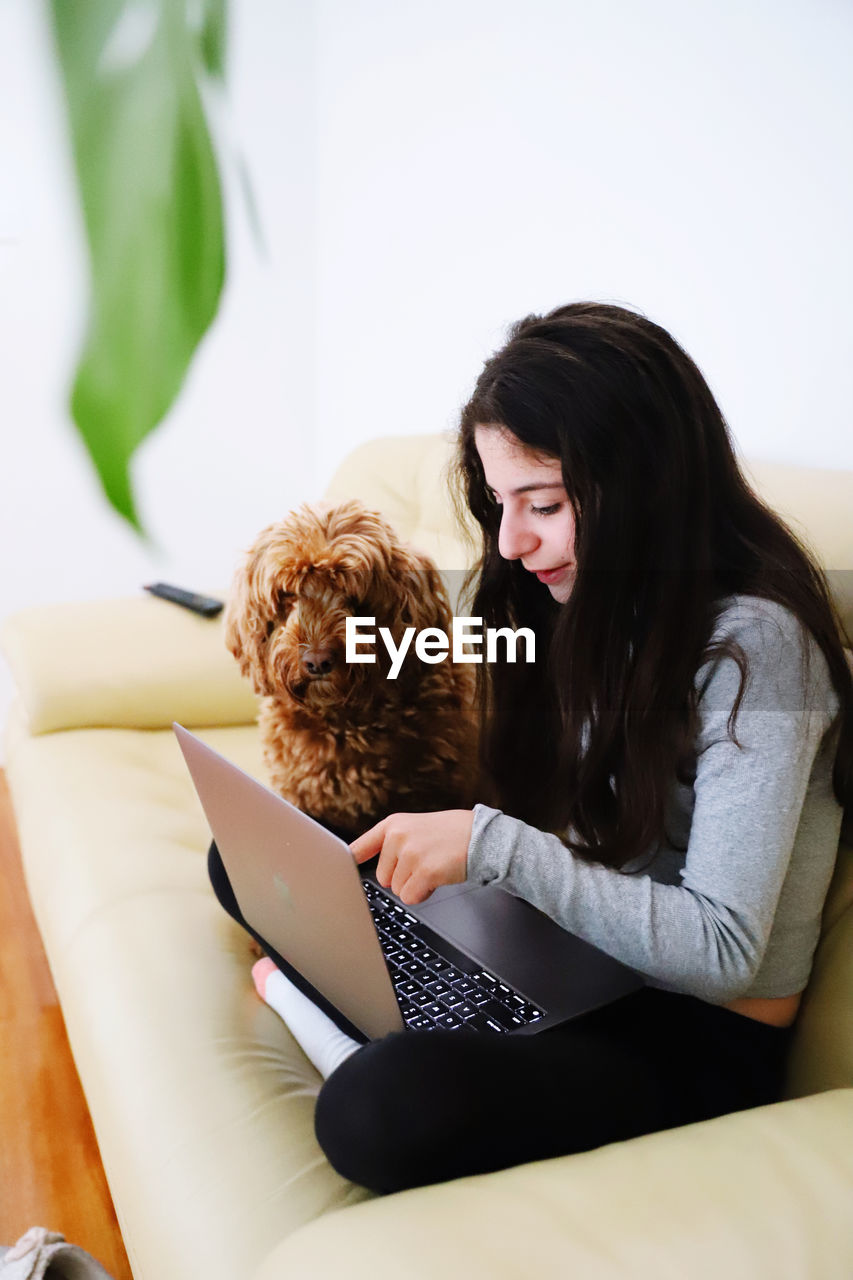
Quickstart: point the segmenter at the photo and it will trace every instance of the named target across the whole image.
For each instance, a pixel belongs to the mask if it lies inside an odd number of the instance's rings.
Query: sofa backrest
[[[380,438],[361,444],[344,459],[330,481],[324,497],[334,501],[357,497],[386,516],[400,535],[431,555],[441,570],[458,571],[470,566],[475,558],[475,542],[467,542],[457,522],[448,493],[448,480],[455,450],[453,433]],[[848,634],[853,636],[853,472],[741,459],[741,466],[762,498],[781,516],[814,553],[828,575],[835,602]],[[473,521],[467,526],[473,538]]]
[[[433,557],[449,585],[452,600],[463,570],[475,562],[476,541],[467,542],[457,523],[448,492],[449,469],[454,455],[453,435],[449,434],[374,439],[358,447],[341,464],[326,490],[326,498],[333,501],[356,497],[383,513],[401,535]],[[853,1083],[853,840],[840,848],[835,875],[826,904],[821,935],[810,982],[803,1001],[790,1060],[787,1094],[795,1097]],[[826,572],[846,634],[853,637],[853,473],[741,459],[744,470],[761,497],[785,519],[797,536],[809,546]]]
[[[827,575],[835,602],[848,636],[853,637],[853,471],[834,470],[742,459],[742,466],[759,494],[786,522],[815,555]]]
[[[325,499],[336,501],[356,497],[383,514],[402,537],[430,555],[441,571],[460,571],[472,565],[476,558],[475,543],[466,544],[464,531],[459,527],[449,493],[451,468],[454,455],[453,437],[449,433],[375,439],[358,446],[339,466],[326,490]]]

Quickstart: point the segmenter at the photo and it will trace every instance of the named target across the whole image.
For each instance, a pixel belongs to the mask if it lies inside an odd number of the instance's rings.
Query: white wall
[[[851,324],[853,177],[848,161],[853,113],[853,6],[843,0],[638,0],[432,0],[429,5],[387,0],[317,0],[318,136],[317,425],[333,456],[350,438],[378,430],[421,431],[452,424],[485,355],[500,343],[507,322],[583,296],[630,303],[673,331],[705,371],[744,450],[771,458],[853,467]]]
[[[6,0],[0,6],[0,325],[4,366],[0,383],[0,617],[31,602],[130,593],[155,575],[203,588],[226,584],[239,551],[263,524],[320,489],[347,448],[370,435],[451,427],[481,365],[513,318],[583,296],[630,303],[671,329],[704,370],[745,453],[771,458],[853,468],[851,328],[853,181],[848,161],[852,108],[853,8],[844,0],[526,0],[232,0],[230,130],[251,171],[270,251],[260,259],[232,180],[228,184],[232,260],[224,306],[169,420],[141,449],[135,469],[141,508],[159,550],[144,548],[105,507],[63,409],[85,306],[80,229],[42,5]],[[10,695],[10,681],[0,665],[0,722]]]
[[[238,0],[233,5],[230,51],[228,148],[239,147],[248,165],[267,243],[266,257],[258,253],[236,179],[236,165],[226,162],[230,247],[228,278],[220,315],[204,342],[179,400],[167,421],[139,449],[133,468],[142,517],[153,539],[147,546],[107,507],[82,446],[68,423],[66,400],[85,317],[84,245],[66,136],[64,108],[43,4],[27,0],[2,0],[0,11],[0,349],[0,618],[28,604],[135,593],[142,583],[158,577],[201,589],[217,589],[228,583],[240,551],[260,528],[312,493],[314,445],[313,329],[315,272],[313,10],[300,0]],[[0,659],[0,727],[11,696],[11,677]]]

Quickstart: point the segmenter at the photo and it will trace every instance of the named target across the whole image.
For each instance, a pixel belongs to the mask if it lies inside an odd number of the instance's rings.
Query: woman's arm
[[[822,653],[811,643],[809,681],[804,684],[802,666],[804,639],[798,621],[778,606],[758,602],[732,618],[728,633],[744,648],[751,670],[735,728],[740,747],[728,736],[727,722],[739,687],[739,669],[732,659],[721,658],[699,675],[707,681],[701,699],[694,806],[687,853],[680,884],[657,883],[647,874],[630,875],[575,857],[560,840],[486,806],[477,805],[468,852],[467,877],[484,884],[498,883],[531,902],[566,928],[654,980],[720,1004],[748,991],[763,959],[795,841],[815,761],[838,706]],[[806,857],[815,843],[837,845],[841,811],[826,787],[831,755],[828,742],[821,757],[822,773],[810,798],[819,821],[797,852]]]

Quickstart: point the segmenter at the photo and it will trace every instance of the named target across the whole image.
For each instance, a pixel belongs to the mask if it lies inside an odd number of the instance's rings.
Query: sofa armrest
[[[572,1156],[377,1199],[328,1215],[294,1232],[267,1257],[253,1280],[276,1280],[305,1275],[347,1275],[348,1280],[396,1280],[403,1270],[408,1280],[434,1280],[436,1276],[547,1277],[583,1276],[585,1280],[616,1280],[690,1276],[692,1280],[800,1279],[805,1276],[840,1279],[853,1274],[853,1219],[849,1213],[853,1184],[853,1089],[844,1089],[748,1111]]]
[[[7,618],[0,637],[0,643],[14,678],[31,734],[83,727],[124,727],[150,729],[167,727],[174,720],[196,727],[249,723],[256,717],[257,699],[224,645],[221,619],[205,619],[154,597],[144,597],[33,607]]]

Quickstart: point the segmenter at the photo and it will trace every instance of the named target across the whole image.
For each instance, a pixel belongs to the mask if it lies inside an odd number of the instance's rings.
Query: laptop
[[[373,863],[357,865],[346,842],[234,765],[176,722],[173,727],[244,920],[282,969],[349,1034],[363,1043],[402,1030],[469,1029],[496,1034],[535,1035],[643,986],[642,976],[560,927],[532,905],[497,886],[457,885],[439,887],[422,905],[406,905],[376,882]]]

